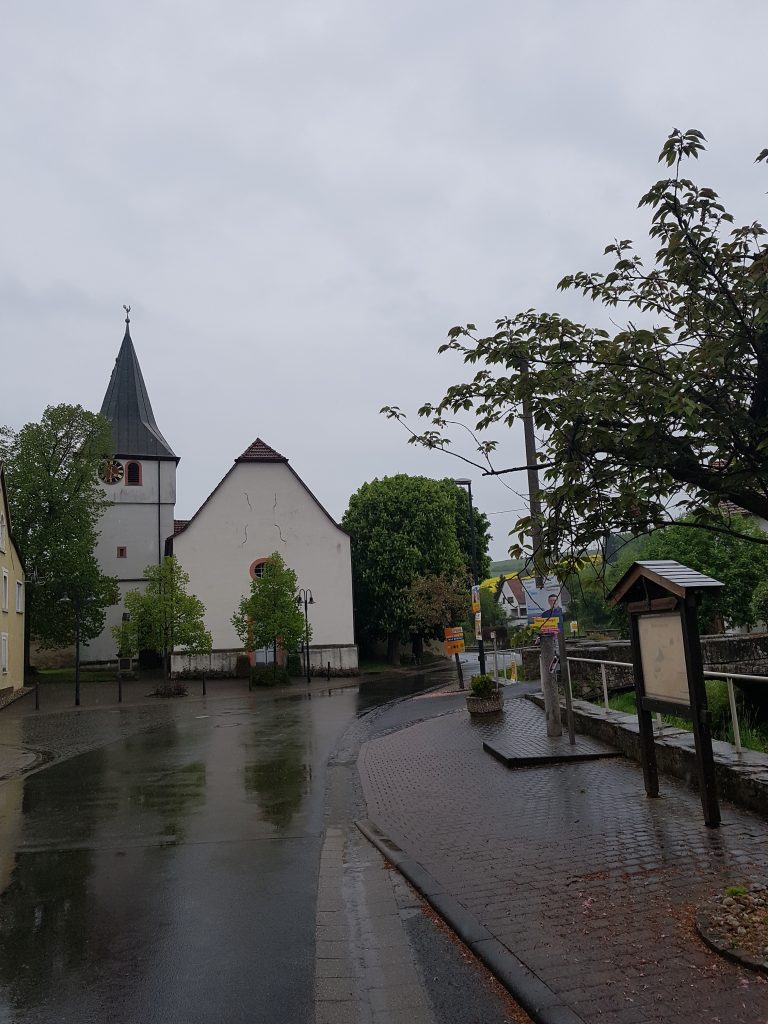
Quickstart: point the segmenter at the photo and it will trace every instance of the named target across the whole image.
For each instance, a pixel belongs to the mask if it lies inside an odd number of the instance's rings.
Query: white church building
[[[269,555],[277,550],[298,578],[298,586],[311,591],[313,602],[308,608],[312,634],[309,663],[317,670],[356,671],[359,657],[354,639],[350,539],[291,467],[287,459],[258,438],[240,455],[191,520],[174,520],[178,458],[158,429],[130,334],[128,316],[126,329],[101,410],[112,425],[115,457],[100,469],[101,484],[111,502],[101,520],[97,554],[103,573],[118,577],[122,599],[126,591],[143,587],[142,573],[147,564],[159,564],[166,554],[174,554],[190,577],[189,592],[199,596],[206,608],[205,621],[213,640],[213,654],[196,659],[176,654],[173,659],[173,670],[203,669],[230,672],[242,647],[230,619]],[[111,628],[120,622],[124,608],[122,603],[108,610],[104,632],[90,643],[85,656],[90,661],[113,661],[117,655]]]

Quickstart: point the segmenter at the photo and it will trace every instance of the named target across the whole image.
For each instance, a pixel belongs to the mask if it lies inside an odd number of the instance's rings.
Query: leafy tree
[[[86,642],[100,633],[104,626],[105,608],[119,600],[116,580],[102,575],[94,554],[99,519],[108,501],[97,481],[97,467],[112,451],[111,427],[107,419],[74,405],[47,406],[39,423],[28,423],[16,432],[7,427],[0,428],[0,457],[6,464],[14,535],[27,569],[25,667],[29,667],[29,636],[45,647],[65,646],[73,642],[73,607],[60,599],[79,597],[81,608],[81,638]],[[40,582],[35,586],[35,573]]]
[[[756,623],[768,623],[768,579],[763,579],[755,588],[752,596],[751,605],[753,618]]]
[[[305,619],[296,602],[297,586],[297,577],[295,572],[287,566],[278,552],[273,552],[265,563],[262,576],[253,578],[249,597],[243,597],[231,621],[245,649],[249,652],[259,648],[279,645],[288,652],[295,651],[305,636]],[[309,639],[313,632],[309,625]]]
[[[691,528],[692,519],[685,517],[680,524],[653,534],[648,541],[646,557],[650,559],[673,559],[720,581],[725,586],[715,595],[704,595],[699,611],[700,628],[705,632],[722,632],[724,624],[745,627],[754,625],[757,620],[752,600],[756,586],[768,578],[768,549],[741,538],[758,538],[762,531],[746,517],[734,515],[730,517],[730,525],[740,536],[724,533],[708,533]]]
[[[604,587],[611,588],[636,560],[672,559],[714,578],[725,585],[717,594],[703,596],[699,611],[699,622],[702,633],[721,633],[725,625],[748,627],[761,620],[754,604],[753,592],[760,582],[768,577],[768,549],[754,543],[761,531],[747,516],[731,515],[721,531],[711,532],[696,529],[694,517],[683,517],[673,526],[647,536],[635,538],[622,549],[616,563],[608,568],[604,582],[598,570],[587,566],[568,584],[572,597],[571,611],[576,611],[579,621],[589,626],[610,626],[627,632],[626,610],[607,605]]]
[[[407,596],[411,614],[411,631],[415,641],[415,653],[420,657],[424,639],[443,639],[443,628],[460,623],[465,617],[471,601],[468,579],[465,573],[443,573],[435,575],[418,576],[411,583],[408,589]]]
[[[493,592],[483,587],[480,591],[481,621],[483,629],[490,629],[507,624],[507,617],[501,605],[495,600]],[[465,636],[465,642],[469,645],[475,643],[475,622],[473,613],[468,614],[465,606],[462,624]]]
[[[173,556],[166,556],[160,565],[148,565],[143,573],[146,584],[144,590],[130,590],[125,597],[125,607],[130,617],[112,631],[121,654],[135,654],[141,650],[153,650],[162,656],[165,678],[167,678],[171,653],[175,650],[194,654],[211,652],[212,638],[204,623],[205,607],[199,598],[186,592],[190,577]]]
[[[644,533],[673,522],[673,508],[687,513],[699,527],[734,532],[741,521],[723,520],[719,506],[727,500],[752,514],[768,520],[768,254],[764,228],[757,220],[737,228],[713,189],[700,186],[681,174],[684,159],[697,158],[705,145],[701,132],[675,130],[669,135],[659,158],[671,170],[639,200],[652,213],[649,234],[656,250],[647,264],[626,239],[613,241],[604,251],[614,262],[608,272],[580,272],[561,279],[559,289],[575,289],[607,309],[613,322],[617,307],[628,311],[623,325],[613,331],[530,309],[498,320],[490,336],[480,336],[474,324],[454,327],[440,350],[459,352],[467,364],[481,367],[470,381],[450,387],[441,401],[424,405],[419,414],[431,420],[430,428],[410,439],[431,448],[445,448],[450,442],[445,433],[450,413],[474,411],[478,430],[511,425],[528,406],[541,437],[539,462],[543,471],[542,554],[550,564],[569,552],[581,553],[614,532]],[[531,520],[523,516],[516,525],[512,556],[530,551]],[[484,438],[478,445],[484,471],[497,443]],[[404,414],[395,406],[381,411],[403,422]],[[756,160],[768,159],[768,148]]]
[[[491,575],[491,563],[489,551],[491,538],[490,522],[487,516],[481,512],[473,505],[472,512],[474,522],[476,554],[478,577],[481,582]],[[464,555],[465,562],[471,572],[471,555],[472,551],[468,509],[468,496],[466,488],[455,485],[456,517],[456,532],[460,547]]]
[[[357,627],[362,637],[370,639],[386,638],[388,646],[388,659],[397,663],[400,642],[409,638],[412,623],[408,591],[416,578],[466,572],[466,556],[457,538],[457,486],[450,480],[437,481],[425,477],[400,474],[363,484],[351,498],[341,524],[351,535],[354,596]],[[465,518],[467,498],[464,493]]]

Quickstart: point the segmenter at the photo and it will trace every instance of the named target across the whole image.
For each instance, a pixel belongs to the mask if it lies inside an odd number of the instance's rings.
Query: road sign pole
[[[462,668],[459,653],[456,651],[455,656],[459,685],[459,689],[464,691],[465,686]]]

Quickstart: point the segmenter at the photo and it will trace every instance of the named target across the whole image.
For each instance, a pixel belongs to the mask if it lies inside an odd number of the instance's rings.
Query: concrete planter
[[[467,695],[466,698],[467,709],[471,715],[496,713],[502,711],[503,705],[503,693],[500,691],[493,694],[489,697],[479,697]]]

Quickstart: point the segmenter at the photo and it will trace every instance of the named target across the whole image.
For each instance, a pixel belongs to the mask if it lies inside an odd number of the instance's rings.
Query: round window
[[[252,579],[257,579],[262,577],[264,572],[264,568],[269,558],[266,557],[256,559],[252,562],[249,568],[249,574]]]

